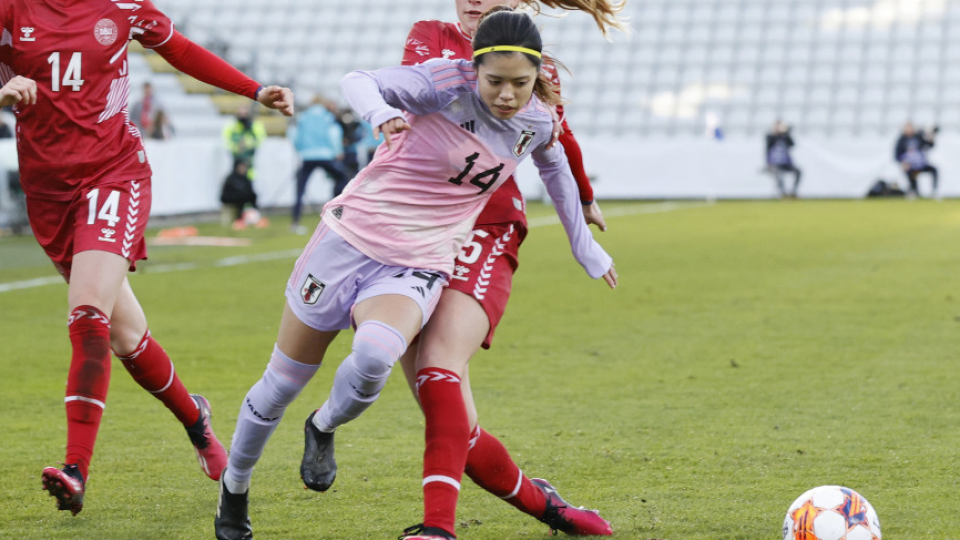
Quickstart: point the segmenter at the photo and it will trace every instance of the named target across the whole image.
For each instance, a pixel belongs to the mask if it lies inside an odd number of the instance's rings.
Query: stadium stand
[[[633,26],[629,36],[614,32],[606,42],[590,18],[580,13],[539,17],[548,49],[573,72],[563,76],[570,123],[581,143],[598,198],[763,198],[777,196],[770,177],[762,172],[762,136],[778,117],[794,127],[797,160],[805,170],[801,197],[862,197],[878,178],[902,182],[902,173],[892,159],[892,145],[903,122],[909,119],[919,126],[942,125],[934,159],[942,171],[941,196],[960,197],[960,158],[948,150],[960,140],[960,71],[948,69],[960,59],[960,0],[630,0],[625,11]],[[453,0],[277,0],[267,3],[248,0],[155,0],[187,36],[215,51],[260,80],[290,85],[302,102],[317,92],[339,99],[338,80],[349,71],[398,64],[405,36],[414,20],[453,18]],[[156,177],[155,215],[217,209],[217,192],[229,164],[218,135],[239,100],[172,72],[157,56],[145,51],[141,58],[131,58],[135,95],[143,78],[151,79],[169,111],[178,135],[171,141],[147,141]],[[291,205],[296,157],[287,139],[272,136],[258,156],[258,189],[267,207]],[[540,189],[535,170],[523,170],[519,176],[524,194],[536,198]],[[288,119],[264,113],[270,133],[282,136]],[[722,145],[714,138],[713,119],[723,134]],[[316,192],[312,200],[324,201],[329,195]]]
[[[628,3],[627,12],[633,26],[632,36],[614,35],[612,44],[602,40],[589,17],[571,13],[560,25],[555,19],[541,17],[549,47],[572,71],[565,84],[572,124],[582,134],[695,135],[703,131],[704,115],[710,110],[719,116],[726,133],[757,135],[781,115],[806,134],[843,135],[891,134],[908,116],[920,124],[957,120],[957,74],[945,68],[960,59],[960,5],[947,0],[645,0]],[[399,48],[412,21],[427,18],[449,19],[452,12],[451,0],[354,0],[349,2],[275,0],[268,3],[247,0],[209,0],[200,4],[187,0],[157,0],[190,38],[225,53],[228,60],[263,80],[279,80],[301,91],[338,95],[337,80],[349,70],[374,68],[398,63]],[[173,117],[186,116],[189,124],[202,105],[175,91],[163,98],[176,108]],[[187,131],[207,129],[205,125],[185,127]],[[191,112],[179,115],[180,102]]]

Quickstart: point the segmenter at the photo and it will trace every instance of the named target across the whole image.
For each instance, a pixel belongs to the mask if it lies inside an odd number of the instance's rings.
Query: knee
[[[259,391],[249,393],[247,401],[253,406],[274,412],[281,411],[296,399],[315,374],[319,366],[305,364],[295,361],[286,355],[275,345],[270,361],[260,383]]]
[[[115,355],[119,357],[127,356],[133,353],[139,347],[145,336],[146,332],[130,326],[122,324],[118,324],[114,322],[111,327],[110,333],[111,347]]]
[[[358,326],[354,339],[352,349],[354,360],[358,375],[365,379],[374,380],[384,378],[388,375],[392,367],[407,348],[406,341],[399,331],[379,321],[367,321]]]

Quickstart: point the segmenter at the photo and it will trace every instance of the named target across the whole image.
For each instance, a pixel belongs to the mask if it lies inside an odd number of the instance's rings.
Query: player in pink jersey
[[[550,102],[558,98],[539,74],[540,48],[516,47],[505,38],[506,55],[494,54],[474,65],[467,61],[434,60],[420,65],[351,73],[342,82],[343,94],[362,117],[387,137],[371,163],[350,182],[341,195],[324,205],[323,220],[295,266],[286,290],[287,301],[274,351],[263,377],[250,390],[242,403],[227,468],[223,475],[215,529],[219,540],[252,539],[248,510],[250,477],[268,439],[289,406],[316,371],[330,342],[341,329],[356,325],[351,354],[338,367],[329,399],[306,422],[307,447],[300,472],[308,488],[323,488],[311,467],[321,457],[311,453],[310,444],[359,415],[376,401],[395,362],[428,320],[453,269],[455,257],[487,200],[528,156],[532,157],[555,203],[574,255],[592,278],[603,278],[611,288],[617,285],[612,260],[595,241],[583,218],[578,192],[561,147],[550,145],[554,121],[548,107],[533,92]],[[490,28],[515,27],[540,37],[528,16],[507,11],[490,17]]]
[[[469,441],[465,472],[475,483],[557,530],[576,535],[606,535],[612,532],[609,524],[594,511],[569,506],[545,480],[528,478],[521,472],[499,440],[478,426],[476,408],[469,385],[468,362],[480,347],[489,348],[495,330],[504,312],[511,288],[512,276],[518,267],[517,252],[527,232],[523,204],[511,204],[523,199],[512,180],[496,193],[478,218],[470,239],[457,258],[456,271],[437,308],[441,316],[433,317],[425,329],[420,347],[413,345],[400,361],[416,397],[419,376],[429,367],[442,367],[458,374],[469,425]],[[431,58],[469,58],[472,54],[472,40],[482,14],[491,7],[505,2],[494,0],[455,0],[459,23],[446,23],[434,20],[417,22],[407,36],[403,64],[415,64]],[[460,464],[448,451],[457,432],[449,430],[433,430],[428,437],[425,459],[425,477],[429,469],[434,480],[423,485],[428,508],[423,525],[427,530],[452,535],[458,486],[446,481]],[[606,230],[584,169],[579,146],[563,117],[563,108],[558,104],[557,111],[562,121],[563,132],[559,139],[569,159],[571,170],[580,188],[580,195],[587,223],[595,223]],[[604,32],[610,27],[623,28],[617,17],[625,4],[619,2],[570,0],[543,2],[551,7],[589,12]],[[458,409],[444,404],[425,411],[428,424],[450,422],[449,411]],[[332,452],[324,452],[328,457],[326,468],[331,479],[336,472]],[[559,79],[554,65],[546,64],[552,80],[559,90]],[[505,3],[515,8],[522,3],[518,0]],[[523,2],[538,11],[537,2]]]
[[[58,508],[77,514],[82,508],[89,466],[106,399],[112,350],[139,384],[162,401],[185,427],[202,468],[209,477],[217,481],[226,463],[226,453],[211,428],[209,403],[202,396],[188,394],[162,347],[152,338],[143,312],[125,276],[146,253],[144,235],[151,199],[151,171],[138,129],[131,123],[127,109],[130,86],[127,56],[128,42],[135,40],[159,53],[175,67],[204,81],[292,115],[293,97],[288,88],[262,86],[174,30],[173,23],[148,0],[123,3],[109,0],[62,1],[56,0],[5,0],[0,7],[0,106],[13,106],[17,119],[17,142],[21,175],[30,224],[39,243],[68,283],[68,329],[73,352],[66,386],[67,444],[64,468],[47,467],[42,474],[43,487],[57,499]]]

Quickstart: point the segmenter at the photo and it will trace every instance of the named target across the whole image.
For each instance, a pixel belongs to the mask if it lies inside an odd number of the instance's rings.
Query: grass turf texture
[[[525,473],[550,479],[571,502],[601,509],[621,539],[777,539],[785,508],[804,490],[823,484],[843,484],[858,490],[876,507],[887,539],[959,538],[957,480],[960,414],[955,364],[960,342],[960,202],[799,202],[719,203],[660,213],[658,203],[606,203],[610,231],[599,236],[616,260],[622,284],[615,292],[587,278],[571,258],[561,227],[535,227],[524,245],[513,296],[492,351],[480,353],[470,369],[483,426],[503,440]],[[0,455],[0,539],[211,539],[218,486],[201,475],[182,427],[116,363],[83,513],[75,518],[54,510],[54,500],[40,490],[39,471],[62,458],[65,435],[62,395],[69,360],[64,285],[52,285],[1,293],[3,434]],[[254,245],[244,248],[156,247],[131,280],[148,315],[153,333],[170,353],[187,388],[211,399],[217,433],[228,444],[243,394],[261,375],[273,342],[293,257],[223,267],[226,257],[294,251],[306,242],[278,220],[267,231],[226,232],[209,224],[200,233],[250,237]],[[256,538],[313,539],[394,538],[405,527],[420,521],[421,417],[399,373],[392,378],[378,404],[338,434],[339,478],[329,494],[304,491],[298,477],[303,419],[324,400],[338,362],[348,352],[349,331],[332,346],[325,367],[289,410],[253,476],[251,512]],[[546,538],[547,528],[465,481],[458,517],[463,539]],[[0,284],[52,274],[52,268],[30,238],[0,238]],[[533,204],[530,217],[548,216],[551,210]],[[170,266],[189,262],[198,266],[181,272]]]

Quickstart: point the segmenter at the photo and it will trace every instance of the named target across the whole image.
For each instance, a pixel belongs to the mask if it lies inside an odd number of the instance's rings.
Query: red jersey
[[[127,55],[128,41],[135,39],[149,49],[162,45],[173,37],[173,23],[148,0],[3,0],[0,10],[0,85],[17,75],[33,79],[38,87],[37,103],[13,108],[17,118],[16,135],[23,188],[28,196],[53,200],[70,200],[79,189],[100,183],[151,177],[151,173],[138,130],[128,119],[127,104],[130,88]]]
[[[434,58],[459,59],[472,59],[473,51],[471,37],[462,30],[459,23],[450,23],[434,20],[415,22],[408,35],[404,50],[402,65],[409,65],[421,63]],[[492,195],[476,221],[478,225],[517,223],[521,229],[520,236],[526,236],[527,228],[523,199],[515,180],[512,177]],[[593,192],[588,179],[581,165],[571,169],[580,189],[582,201],[593,201]],[[578,145],[574,154],[573,148],[568,150],[568,144],[576,145],[563,116],[563,106],[557,106],[557,111],[567,136],[560,139],[564,147],[571,156],[580,154]],[[552,64],[544,64],[542,69],[549,74],[552,82],[559,90],[560,80],[556,67]]]

